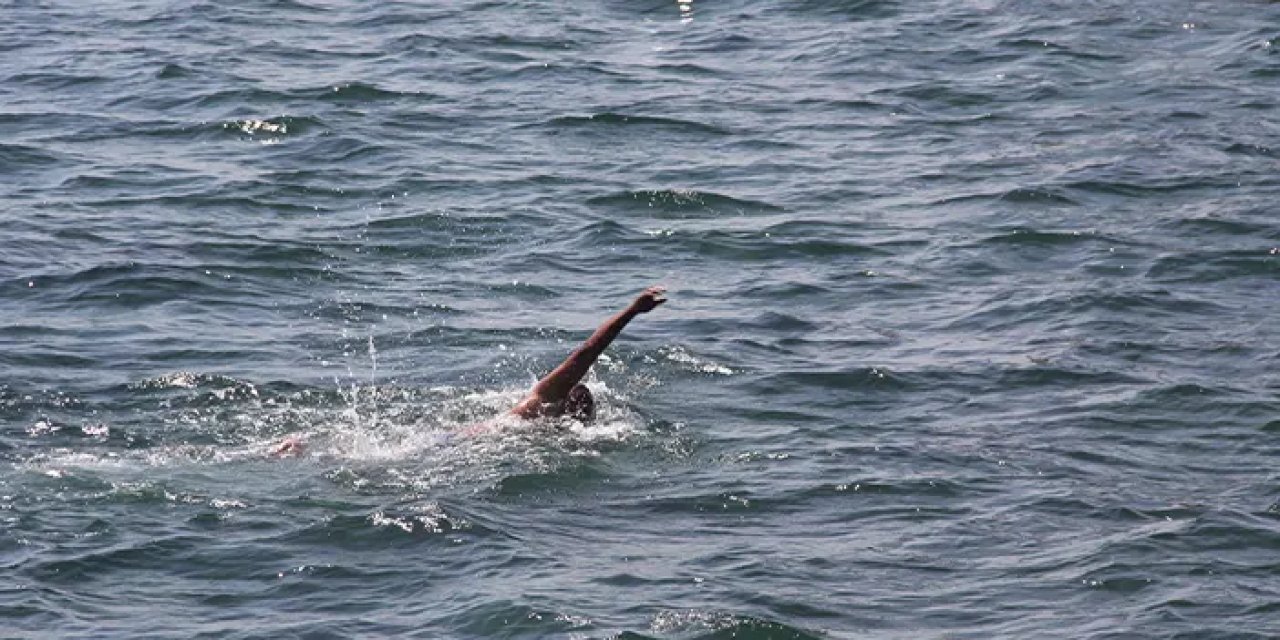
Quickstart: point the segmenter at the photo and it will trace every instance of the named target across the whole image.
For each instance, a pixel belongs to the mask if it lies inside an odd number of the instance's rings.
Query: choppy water
[[[318,2],[0,2],[0,625],[14,637],[1239,638],[1280,636],[1280,5],[1267,2],[788,1]],[[672,303],[633,323],[590,379],[603,403],[600,421],[559,430],[527,425],[466,439],[457,430],[501,412],[599,321],[653,281],[670,286]],[[308,456],[274,461],[262,453],[287,434],[308,439]]]

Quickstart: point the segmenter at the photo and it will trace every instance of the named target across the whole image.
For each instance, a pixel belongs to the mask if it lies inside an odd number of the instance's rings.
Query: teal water
[[[0,634],[6,637],[839,638],[1271,638],[1280,635],[1280,562],[1280,173],[1280,4],[1263,2],[789,2],[314,2],[0,2]],[[669,286],[671,303],[635,321],[590,376],[602,414],[591,424],[517,424],[472,438],[458,431],[503,412],[607,315],[656,282]],[[280,460],[264,454],[286,435],[306,438],[307,455]]]

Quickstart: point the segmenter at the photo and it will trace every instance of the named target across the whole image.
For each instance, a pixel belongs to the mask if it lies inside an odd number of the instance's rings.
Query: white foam
[[[667,360],[678,364],[687,369],[702,373],[730,376],[736,373],[729,367],[706,358],[695,356],[680,346],[662,347],[659,351]]]
[[[521,420],[507,412],[527,391],[523,388],[472,390],[450,387],[422,389],[357,384],[341,390],[336,402],[312,391],[276,396],[266,393],[216,396],[213,404],[184,408],[162,417],[163,431],[202,442],[177,442],[139,450],[59,449],[34,456],[25,463],[31,470],[53,476],[78,470],[107,481],[127,483],[146,479],[155,469],[166,468],[171,475],[204,468],[251,464],[299,464],[271,454],[286,437],[302,441],[301,459],[314,466],[322,478],[339,468],[344,472],[329,479],[361,488],[373,486],[420,491],[440,486],[491,482],[516,469],[546,470],[564,456],[597,456],[601,445],[624,441],[642,429],[643,420],[628,408],[624,396],[597,379],[586,382],[597,400],[597,418],[587,424],[568,419]],[[96,424],[86,433],[99,443],[112,427]],[[179,375],[164,382],[183,384],[190,378]],[[225,388],[253,388],[236,383]]]

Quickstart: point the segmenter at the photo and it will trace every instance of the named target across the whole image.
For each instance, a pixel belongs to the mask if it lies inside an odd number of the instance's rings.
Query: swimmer
[[[639,314],[647,313],[666,302],[664,287],[654,286],[645,290],[626,307],[602,323],[585,342],[572,352],[565,361],[537,382],[532,389],[509,413],[523,419],[568,416],[583,422],[594,417],[595,403],[592,394],[581,381],[606,348],[616,339],[626,325]],[[304,446],[302,440],[296,437],[289,437],[274,448],[270,454],[279,457],[302,454]],[[473,435],[492,426],[492,421],[473,426],[463,431],[463,435]]]
[[[538,382],[531,391],[510,413],[525,419],[548,417],[569,416],[579,420],[586,420],[594,417],[594,399],[587,387],[579,383],[599,357],[635,316],[648,312],[666,302],[664,287],[657,286],[648,288],[625,308],[608,319],[580,346],[562,363]]]

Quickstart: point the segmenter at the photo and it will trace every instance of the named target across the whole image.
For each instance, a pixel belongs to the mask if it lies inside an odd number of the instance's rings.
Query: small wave
[[[821,637],[783,623],[760,618],[717,611],[697,610],[664,610],[653,617],[649,630],[661,637],[689,637],[695,640],[715,640],[731,638],[737,640],[817,640]]]
[[[1178,383],[1141,390],[1132,402],[1155,406],[1170,408],[1203,409],[1206,404],[1219,400],[1228,400],[1239,395],[1239,392],[1229,388],[1214,387],[1191,383]]]
[[[546,124],[556,127],[572,127],[609,126],[668,129],[680,131],[720,135],[731,135],[731,131],[706,123],[667,117],[633,115],[611,112],[605,112],[586,116],[565,116],[552,119]]]
[[[963,194],[944,198],[931,203],[937,205],[956,204],[973,201],[986,201],[1007,202],[1015,204],[1033,204],[1053,206],[1078,206],[1079,202],[1054,189],[1042,188],[1015,188],[1010,190],[995,192]]]
[[[369,524],[376,527],[395,527],[407,533],[423,533],[438,534],[469,529],[472,524],[465,519],[449,514],[437,503],[427,503],[409,512],[399,512],[377,511],[368,517]]]
[[[907,496],[922,496],[954,498],[978,492],[980,488],[974,484],[940,478],[917,478],[895,479],[859,479],[847,480],[834,484],[812,488],[787,497],[782,503],[786,504],[798,499],[853,493],[878,493]]]
[[[170,79],[190,77],[195,74],[191,69],[175,63],[166,63],[155,74],[156,79]]]
[[[499,495],[512,496],[519,496],[544,492],[569,490],[586,485],[596,485],[607,475],[589,460],[579,459],[570,464],[560,465],[553,470],[511,474],[500,479],[495,485],[495,493]]]
[[[182,563],[178,558],[197,548],[202,539],[193,536],[183,535],[151,540],[141,543],[128,544],[102,551],[79,554],[72,558],[41,562],[26,569],[27,574],[39,580],[58,584],[83,583],[91,581],[113,572],[123,570],[161,570]]]
[[[1219,313],[1223,307],[1212,301],[1175,295],[1167,290],[1149,290],[1147,291],[1091,292],[1077,293],[1065,292],[1023,300],[1003,298],[993,299],[971,313],[960,315],[948,323],[951,328],[976,328],[986,331],[1032,323],[1042,325],[1046,322],[1075,323],[1084,322],[1101,311],[1138,316],[1145,314]]]
[[[176,299],[189,299],[195,296],[203,296],[209,299],[221,299],[230,293],[217,279],[191,268],[132,263],[100,265],[69,274],[37,276],[30,280],[35,283],[31,288],[47,295],[51,292],[58,292],[65,301],[81,303],[90,302],[114,307],[127,306],[133,309],[141,305],[160,304]]]
[[[738,214],[782,212],[784,208],[762,201],[736,198],[712,192],[677,189],[656,189],[621,192],[589,199],[588,204],[601,207],[646,211],[660,215],[664,214],[681,216],[696,213],[734,213]]]
[[[192,390],[199,392],[185,399],[181,405],[191,407],[214,406],[231,401],[262,397],[254,383],[221,375],[201,374],[184,371],[179,371],[143,380],[129,385],[130,390],[137,391]]]
[[[313,203],[291,202],[279,196],[279,187],[268,187],[264,185],[253,185],[253,195],[244,195],[239,191],[233,191],[223,188],[178,195],[147,195],[124,197],[112,197],[84,201],[86,207],[117,209],[127,207],[161,208],[166,207],[180,208],[186,210],[243,211],[268,211],[284,214],[296,214],[315,215],[317,208]]]
[[[955,512],[947,507],[931,508],[927,514],[913,504],[900,504],[901,498],[957,498],[980,492],[982,488],[975,484],[940,478],[914,477],[910,478],[857,478],[796,489],[780,491],[766,495],[740,490],[649,498],[634,505],[651,515],[681,513],[710,513],[725,512],[766,514],[811,507],[813,502],[858,496],[880,495],[895,496],[895,500],[841,509],[840,521],[922,514],[933,517]],[[727,456],[726,462],[734,464],[755,464],[785,460],[789,457],[786,453],[763,454],[754,450]]]
[[[788,216],[786,220],[765,227],[764,231],[772,236],[789,237],[824,237],[828,238],[857,236],[868,230],[864,224],[850,220],[841,220],[837,221],[794,218]],[[920,240],[908,241],[911,246],[927,246],[928,240]]]
[[[334,8],[323,3],[309,2],[304,2],[300,0],[270,0],[272,1],[261,3],[272,11],[295,12],[309,14],[325,14],[334,10]]]
[[[1227,153],[1241,155],[1258,156],[1271,158],[1280,157],[1280,149],[1256,143],[1234,143],[1223,150]]]
[[[1274,246],[1247,251],[1240,250],[1224,251],[1201,251],[1159,257],[1148,269],[1146,275],[1154,280],[1165,282],[1215,282],[1231,279],[1264,276],[1280,276],[1280,252]]]
[[[659,348],[659,353],[666,359],[676,364],[680,367],[694,372],[726,376],[730,376],[736,373],[733,369],[714,361],[691,354],[683,347],[677,346]]]
[[[1111,239],[1091,231],[1056,231],[1040,230],[1029,228],[1019,228],[1010,231],[989,236],[980,240],[980,244],[995,245],[1028,246],[1056,246],[1071,245],[1104,240],[1111,241]]]
[[[505,599],[492,600],[470,607],[461,613],[449,616],[451,622],[458,625],[459,633],[454,634],[462,637],[491,638],[538,637],[545,638],[578,638],[587,636],[581,635],[581,631],[592,626],[591,620],[575,614],[516,603]],[[626,633],[618,639],[626,638]]]
[[[1014,388],[1019,389],[1061,386],[1072,388],[1094,385],[1112,386],[1142,382],[1138,377],[1119,372],[1108,371],[1080,370],[1048,366],[1022,367],[1007,368],[1000,370],[995,382],[999,388]]]
[[[1131,197],[1147,197],[1184,191],[1212,190],[1232,188],[1236,186],[1236,178],[1229,176],[1193,176],[1161,175],[1144,182],[1128,180],[1079,180],[1062,185],[1072,191]]]
[[[264,119],[247,119],[224,122],[219,126],[221,130],[235,133],[244,139],[258,141],[273,140],[302,135],[317,129],[323,129],[324,125],[323,121],[316,117],[300,116],[280,116]]]
[[[519,81],[523,80],[536,83],[576,82],[584,83],[614,80],[628,77],[626,73],[609,64],[579,60],[572,63],[544,62],[531,62],[499,74],[497,77],[503,80]],[[492,78],[490,69],[483,68],[483,75],[487,81]],[[479,78],[480,73],[474,75]]]
[[[314,93],[313,97],[332,102],[370,102],[390,100],[419,95],[414,92],[406,92],[384,89],[374,85],[360,82],[352,82],[324,88]]]
[[[821,239],[809,238],[773,237],[772,233],[766,232],[767,241],[752,248],[743,248],[748,253],[754,253],[761,258],[775,257],[814,258],[828,258],[878,256],[889,256],[892,252],[881,247],[868,245],[852,239],[842,239],[829,236]],[[862,276],[875,275],[872,271],[860,270],[856,273]],[[722,234],[708,234],[712,240]]]
[[[51,168],[66,163],[67,159],[57,153],[28,145],[5,143],[0,143],[0,175],[10,174],[14,175],[33,174],[39,174],[47,171]]]
[[[909,98],[924,103],[918,107],[926,112],[941,105],[944,109],[985,107],[996,101],[997,96],[993,93],[983,93],[963,90],[940,81],[929,81],[905,88],[895,88],[892,96]],[[981,121],[989,118],[990,114],[975,114]],[[974,115],[962,117],[961,122],[965,122]],[[930,115],[930,121],[937,116]]]
[[[100,84],[109,82],[111,78],[99,75],[73,74],[41,71],[37,72],[20,73],[9,77],[5,80],[6,84],[35,86],[40,88],[57,90],[82,87],[86,85]]]
[[[723,72],[719,69],[701,64],[686,62],[681,63],[663,63],[652,66],[651,69],[663,73],[667,73],[675,76],[705,78],[721,75]]]
[[[800,260],[849,258],[890,254],[886,250],[839,238],[775,237],[769,232],[739,232],[735,231],[679,232],[675,230],[661,230],[652,234],[674,243],[685,246],[692,252],[698,255],[747,261],[799,259]]]
[[[219,107],[227,107],[235,109],[244,109],[250,107],[271,108],[290,101],[294,96],[288,92],[252,87],[237,87],[236,88],[216,89],[190,95],[187,99],[174,105],[172,109],[186,111],[197,111],[202,108]]]
[[[776,332],[799,333],[806,335],[811,335],[820,332],[820,326],[793,314],[777,311],[765,311],[758,314],[749,321],[750,325],[765,332]]]
[[[1124,563],[1111,563],[1104,567],[1082,573],[1074,577],[1081,584],[1090,588],[1122,595],[1132,594],[1155,585],[1157,580],[1151,577],[1157,573],[1148,565],[1132,565]]]
[[[358,135],[333,135],[318,139],[306,150],[307,156],[322,157],[329,163],[335,166],[348,166],[352,164],[360,164],[360,161],[375,159],[388,153],[392,152],[390,148],[372,138]],[[348,196],[351,192],[347,191]]]
[[[372,230],[383,230],[422,229],[432,230],[439,229],[443,230],[453,226],[465,224],[466,220],[451,216],[443,212],[431,212],[427,213],[418,213],[395,216],[382,216],[361,226]]]
[[[1015,203],[1046,204],[1059,205],[1078,205],[1079,203],[1063,194],[1048,188],[1016,188],[999,195],[1000,200]]]
[[[1173,228],[1193,234],[1224,234],[1240,236],[1253,236],[1269,238],[1280,242],[1280,228],[1272,224],[1255,223],[1237,218],[1221,217],[1215,214],[1211,217],[1196,217],[1179,219],[1167,224]]]
[[[195,266],[206,270],[215,269],[220,272],[241,274],[260,273],[268,275],[312,273],[338,258],[335,252],[316,245],[284,240],[224,241],[209,240],[193,242],[186,246],[190,254],[204,262]]]
[[[1105,62],[1123,60],[1123,56],[1103,53],[1085,48],[1076,48],[1056,42],[1042,38],[1015,37],[1003,39],[996,44],[1002,49],[1024,50],[1053,57],[1063,57],[1075,60]]]
[[[146,379],[129,385],[131,389],[139,390],[154,389],[170,389],[174,388],[193,389],[205,381],[211,381],[215,377],[197,373],[185,372],[176,372]]]
[[[773,395],[794,390],[805,390],[809,392],[816,388],[821,388],[847,391],[856,390],[904,390],[916,387],[908,377],[884,368],[874,367],[858,368],[860,369],[826,371],[816,370],[782,372],[771,375],[752,383],[763,395]]]
[[[816,284],[792,281],[761,281],[745,287],[741,290],[741,294],[774,301],[801,300],[805,301],[814,299],[821,296],[833,294],[833,289]],[[798,318],[793,318],[799,323],[810,324]]]
[[[36,348],[23,346],[12,350],[6,354],[5,361],[6,366],[18,367],[27,366],[43,369],[63,368],[89,370],[104,365],[97,357],[42,348]]]
[[[802,97],[797,99],[797,104],[811,107],[828,108],[837,110],[857,112],[884,112],[892,109],[888,104],[867,99],[842,97]]]
[[[246,509],[248,505],[241,500],[233,498],[223,498],[177,490],[160,483],[150,481],[114,482],[110,491],[104,493],[101,497],[104,501],[111,503],[138,504],[183,504],[209,507],[221,511]]]
[[[474,534],[485,534],[488,530],[446,510],[439,503],[430,502],[412,507],[377,511],[367,515],[336,515],[318,523],[285,535],[281,541],[290,543],[335,545],[341,548],[374,548],[388,544],[411,542],[415,538],[462,532]]]
[[[14,389],[7,385],[2,385],[0,389],[0,411],[7,412],[25,412],[49,409],[73,409],[82,407],[84,403],[77,395],[57,390],[22,390]]]

